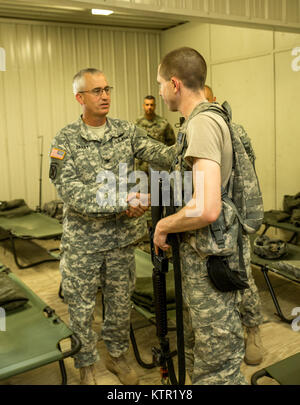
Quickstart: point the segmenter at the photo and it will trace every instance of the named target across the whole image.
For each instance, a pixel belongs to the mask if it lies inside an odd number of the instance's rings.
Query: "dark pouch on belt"
[[[209,256],[207,261],[207,265],[208,275],[211,281],[218,290],[224,292],[239,290],[245,289],[249,287],[248,283],[242,279],[240,273],[235,271],[232,271],[229,267],[226,257],[216,256]]]

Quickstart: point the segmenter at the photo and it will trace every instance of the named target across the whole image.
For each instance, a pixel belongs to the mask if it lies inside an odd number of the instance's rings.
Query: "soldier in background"
[[[259,328],[259,325],[263,322],[263,318],[261,314],[261,303],[257,288],[252,274],[252,270],[250,260],[250,240],[248,244],[249,248],[247,254],[247,259],[246,263],[248,264],[247,268],[249,288],[245,289],[243,293],[241,308],[242,322],[245,328],[246,333],[245,346],[246,344],[244,361],[248,364],[251,365],[257,365],[261,363],[263,358],[262,351],[262,346]],[[237,130],[241,138],[245,138],[247,141],[246,146],[246,150],[253,164],[255,160],[255,155],[249,138],[243,126],[233,123],[231,124]],[[213,90],[208,85],[204,85],[205,98],[210,102],[215,102],[216,98],[213,93]]]
[[[99,357],[97,348],[98,334],[92,328],[93,313],[95,308],[97,292],[100,285],[104,301],[105,315],[102,327],[102,337],[107,349],[105,364],[108,370],[117,375],[122,384],[129,385],[138,385],[138,378],[135,371],[128,363],[126,356],[129,345],[131,298],[135,285],[135,264],[134,247],[138,240],[146,233],[146,222],[144,213],[147,208],[139,199],[129,205],[126,186],[124,193],[119,190],[124,177],[119,174],[120,163],[126,164],[128,175],[134,170],[134,161],[135,157],[159,166],[163,169],[168,169],[175,155],[175,148],[166,146],[148,137],[145,131],[126,121],[108,118],[112,91],[103,72],[96,69],[89,68],[80,71],[73,77],[73,92],[82,109],[83,113],[76,122],[66,126],[57,134],[52,143],[50,153],[51,162],[49,176],[64,204],[63,233],[61,243],[62,255],[60,265],[64,298],[68,305],[71,328],[81,341],[81,350],[74,356],[76,368],[80,368],[80,382],[85,385],[99,384],[94,366]],[[113,176],[117,187],[107,189],[107,173]],[[115,194],[115,202],[110,198]]]
[[[173,130],[171,126],[166,119],[156,114],[155,111],[156,106],[155,101],[155,96],[149,95],[145,97],[143,105],[144,115],[136,120],[135,124],[140,127],[144,129],[150,137],[168,146],[174,145],[175,141],[175,135]],[[140,170],[145,172],[145,173],[149,174],[149,167],[147,163],[141,160],[136,160],[136,170]]]

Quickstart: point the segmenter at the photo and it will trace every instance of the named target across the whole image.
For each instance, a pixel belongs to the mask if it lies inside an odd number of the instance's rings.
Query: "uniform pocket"
[[[121,163],[133,164],[133,153],[130,140],[128,137],[120,137],[118,138],[113,138],[108,142],[101,146],[100,152],[102,159],[102,167],[105,169],[112,169],[117,166]]]

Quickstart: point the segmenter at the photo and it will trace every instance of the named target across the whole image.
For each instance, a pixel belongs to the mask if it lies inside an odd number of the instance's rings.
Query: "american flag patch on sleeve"
[[[62,150],[57,148],[53,148],[50,155],[51,158],[54,158],[62,160],[64,159],[66,152]]]

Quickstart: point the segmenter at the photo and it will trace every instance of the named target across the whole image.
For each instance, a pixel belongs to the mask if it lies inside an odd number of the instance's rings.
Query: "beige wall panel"
[[[273,78],[272,55],[263,57],[255,58],[218,65],[212,67],[212,84],[217,100],[221,103],[226,99],[230,104],[233,111],[233,121],[243,125],[251,138],[257,158],[256,163],[256,168],[260,181],[266,209],[274,208],[275,200],[275,147],[274,142],[275,138],[274,129]]]
[[[277,190],[277,199],[279,208],[283,207],[282,206],[283,197],[285,194],[292,195],[300,192],[300,160],[299,156],[300,148],[300,116],[299,112],[300,100],[300,70],[296,72],[291,70],[291,56],[290,52],[284,52],[276,55],[276,113],[277,140],[276,145],[276,170],[278,187]]]
[[[300,47],[300,34],[290,33],[275,32],[275,49],[277,50],[289,48]]]
[[[25,195],[29,195],[28,204],[33,205],[37,199],[39,186],[38,181],[39,176],[38,155],[38,143],[37,139],[38,131],[36,116],[37,103],[37,99],[36,95],[38,90],[36,83],[35,73],[36,67],[34,61],[34,41],[32,27],[23,25],[18,25],[17,30],[19,59],[20,63],[19,68],[19,94],[21,103],[20,118],[22,125],[20,137],[21,139],[21,148],[23,156],[20,157],[20,169],[23,168]]]
[[[235,121],[244,125],[252,140],[257,156],[257,168],[264,197],[265,209],[281,208],[283,194],[294,194],[300,191],[299,135],[300,121],[299,116],[300,94],[300,52],[292,56],[292,49],[300,46],[300,39],[299,34],[294,34],[216,25],[206,25],[207,35],[199,35],[204,29],[205,25],[195,23],[182,26],[169,30],[162,34],[162,54],[176,47],[185,45],[197,47],[201,43],[201,48],[207,50],[206,54],[211,56],[210,64],[211,78],[208,74],[207,84],[212,85],[218,101],[222,102],[226,99],[231,103]],[[164,114],[171,120],[172,112]],[[293,67],[297,71],[292,71],[292,63],[294,59]]]
[[[156,97],[157,101],[157,111],[158,115],[163,113],[162,101],[159,95],[159,87],[157,81],[157,71],[159,63],[157,63],[157,59],[153,58],[149,58],[149,87],[148,94],[151,94]],[[160,62],[160,48],[158,43],[157,45],[157,37],[155,38],[154,36],[150,35],[148,37],[148,43],[149,49],[157,49],[157,54],[159,62]]]
[[[211,59],[212,63],[235,58],[242,58],[254,56],[272,51],[273,46],[273,35],[272,31],[263,31],[263,30],[217,25],[211,25]]]
[[[1,133],[0,148],[0,168],[4,178],[1,184],[0,200],[9,200],[15,198],[23,198],[34,209],[39,201],[39,188],[41,143],[43,139],[43,188],[42,203],[56,198],[55,188],[48,179],[49,165],[48,156],[51,140],[61,128],[77,119],[81,110],[72,93],[72,78],[78,70],[88,67],[97,67],[105,72],[110,83],[114,88],[110,116],[133,121],[140,113],[141,99],[156,86],[156,71],[153,67],[158,65],[160,57],[159,42],[159,33],[134,30],[122,30],[117,28],[77,26],[34,23],[23,21],[18,22],[0,20],[0,47],[5,48],[7,70],[0,73],[0,89],[2,96],[0,102],[0,129]]]
[[[210,51],[209,46],[209,24],[192,23],[188,23],[177,27],[173,28],[166,31],[162,33],[161,40],[162,56],[168,52],[176,48],[184,46],[188,46],[197,49],[204,57],[209,62]]]
[[[4,171],[5,175],[8,171],[10,176],[8,180],[9,184],[9,189],[11,198],[16,198],[21,197],[26,194],[26,190],[24,158],[23,121],[22,96],[24,96],[21,86],[21,75],[23,62],[22,57],[21,50],[16,47],[16,43],[17,33],[15,27],[10,27],[4,31],[1,26],[1,45],[6,51],[6,72],[0,72],[3,79],[4,86],[4,90],[2,95],[3,99],[3,107],[6,109],[0,114],[1,120],[5,120],[6,134],[0,134],[5,136],[7,141],[7,151],[8,169]],[[0,150],[0,160],[3,160],[4,151]],[[12,55],[11,60],[9,55]]]
[[[4,97],[0,97],[0,110],[3,114],[0,119],[0,157],[1,155],[0,162],[0,173],[5,174],[1,176],[0,189],[0,198],[5,195],[11,195],[11,184],[9,180],[10,178],[10,170],[11,170],[9,162],[8,136],[7,122],[6,115],[6,105],[4,99]],[[4,76],[3,72],[0,72],[0,89],[1,95],[5,94],[4,80]]]

